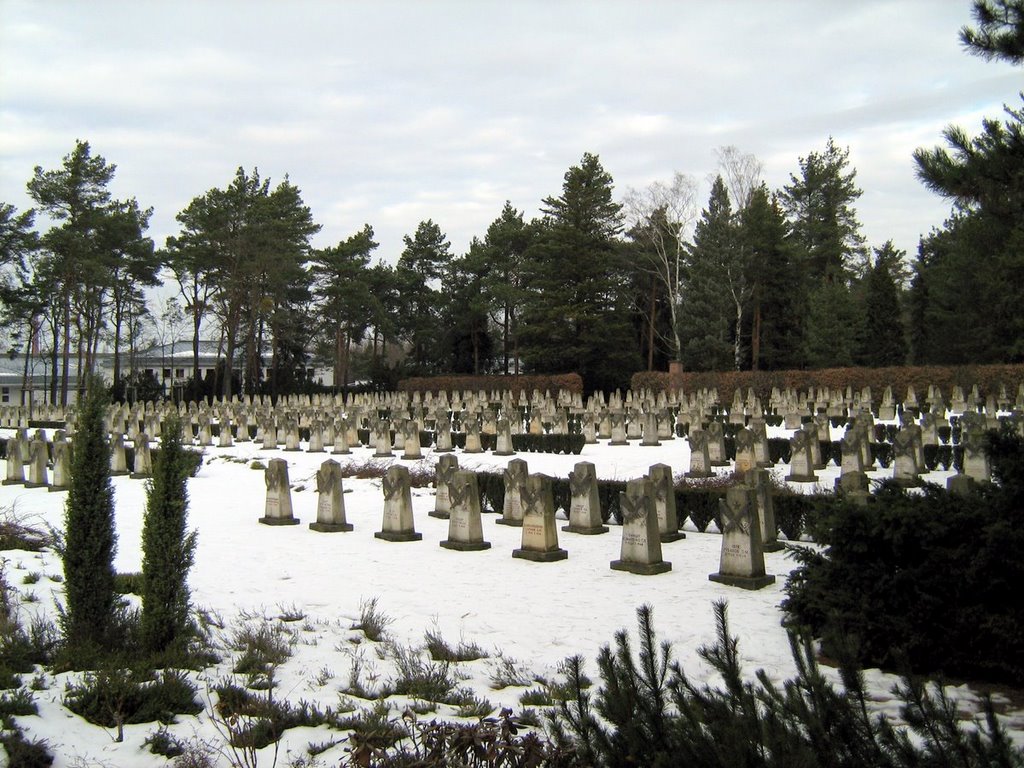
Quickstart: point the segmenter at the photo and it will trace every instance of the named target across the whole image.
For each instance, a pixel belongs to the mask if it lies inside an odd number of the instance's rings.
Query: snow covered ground
[[[448,522],[427,516],[435,502],[432,488],[413,489],[414,521],[423,541],[393,544],[373,537],[381,527],[383,497],[379,480],[345,479],[347,518],[356,528],[350,533],[315,533],[306,525],[316,519],[315,472],[329,454],[262,450],[252,442],[228,448],[206,448],[202,470],[189,482],[190,526],[198,531],[197,559],[189,577],[194,604],[219,614],[229,635],[242,621],[279,623],[279,616],[302,617],[285,625],[296,636],[292,657],[279,669],[276,697],[336,707],[354,664],[361,665],[361,681],[371,687],[393,675],[392,662],[350,627],[359,619],[361,604],[376,597],[379,610],[392,619],[389,634],[401,646],[422,646],[425,631],[439,632],[453,646],[463,641],[481,646],[490,657],[460,665],[469,687],[496,707],[519,709],[524,686],[492,690],[491,675],[508,659],[529,678],[556,678],[560,661],[579,653],[596,677],[595,654],[624,626],[634,635],[638,605],[653,605],[656,629],[693,680],[709,679],[709,671],[697,657],[697,647],[714,641],[713,601],[728,599],[730,622],[749,675],[761,667],[778,680],[794,672],[779,608],[786,576],[795,564],[783,553],[766,554],[767,572],[777,575],[777,583],[754,593],[713,583],[706,576],[718,570],[720,535],[690,531],[685,540],[663,545],[664,559],[672,563],[672,571],[652,577],[612,571],[608,563],[619,556],[620,527],[598,537],[559,533],[559,543],[570,555],[562,562],[538,563],[512,558],[522,531],[495,524],[496,515],[484,515],[484,538],[493,544],[487,551],[463,552],[442,549],[438,542],[447,538]],[[158,724],[128,725],[123,743],[114,742],[113,731],[85,723],[62,706],[65,685],[74,674],[46,678],[47,689],[35,692],[40,715],[18,718],[29,737],[46,737],[58,759],[54,766],[107,765],[127,768],[167,764],[141,747]],[[599,478],[627,479],[644,475],[650,465],[663,461],[679,473],[689,468],[688,442],[677,438],[658,447],[592,445],[578,457],[519,453],[533,471],[564,478],[578,460],[595,462]],[[21,594],[23,621],[40,612],[51,616],[63,585],[49,577],[63,573],[56,554],[3,551],[8,582]],[[120,476],[114,480],[118,537],[116,569],[123,572],[140,570],[145,483]],[[302,525],[273,527],[257,524],[264,511],[264,474],[249,467],[251,461],[276,457],[288,460],[294,510]],[[30,523],[62,525],[65,494],[14,486],[0,487],[0,507],[11,507]],[[324,728],[288,730],[281,743],[279,766],[305,753],[307,744],[341,740],[344,735]],[[178,737],[219,740],[206,714],[181,718],[168,729]],[[895,679],[874,669],[866,676],[882,710],[897,711],[888,692]],[[201,691],[231,675],[234,654],[226,652],[220,664],[197,675]],[[457,453],[461,468],[501,469],[510,458]],[[333,457],[341,463],[368,461],[373,450],[357,447],[350,456]],[[1024,738],[1024,713],[1018,712],[1006,721],[1018,740]],[[819,473],[822,486],[831,487],[839,469],[831,465]],[[319,756],[324,766],[337,763],[343,743]],[[976,697],[963,687],[956,692],[967,706]],[[432,717],[453,717],[454,709],[441,705]],[[936,471],[924,479],[944,483],[949,473]],[[397,697],[390,704],[398,716],[407,702]],[[424,466],[433,468],[436,456],[425,450]],[[772,472],[783,478],[789,467],[778,465]],[[36,583],[23,583],[28,574],[41,574]],[[259,764],[271,764],[271,747]]]

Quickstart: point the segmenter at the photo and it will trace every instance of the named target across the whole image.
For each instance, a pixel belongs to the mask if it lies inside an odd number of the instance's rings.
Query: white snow
[[[196,560],[189,577],[193,603],[223,617],[226,635],[256,613],[275,623],[282,614],[297,611],[305,618],[286,624],[297,637],[292,657],[279,669],[275,697],[336,707],[355,660],[361,660],[363,684],[385,681],[392,673],[391,661],[350,627],[359,619],[361,603],[376,597],[379,609],[393,620],[388,632],[399,645],[422,645],[425,631],[438,629],[453,647],[463,640],[481,645],[492,657],[459,665],[478,696],[519,711],[523,686],[492,691],[489,678],[504,656],[530,677],[555,678],[561,660],[580,653],[596,679],[595,654],[624,626],[635,636],[635,609],[646,602],[654,607],[655,627],[692,679],[707,680],[710,673],[697,656],[697,647],[714,642],[713,601],[728,599],[732,634],[737,635],[748,675],[762,668],[779,681],[795,672],[779,608],[786,576],[795,564],[783,553],[766,554],[767,572],[777,575],[777,583],[754,593],[713,583],[706,576],[718,570],[720,535],[689,531],[685,540],[663,545],[664,558],[673,564],[670,572],[652,577],[612,571],[608,564],[619,555],[620,527],[598,537],[559,533],[559,545],[569,551],[568,560],[543,564],[512,558],[522,531],[495,524],[496,515],[484,515],[484,535],[493,548],[476,552],[449,551],[437,545],[447,537],[448,522],[427,516],[435,502],[432,488],[413,489],[414,521],[422,542],[393,543],[373,538],[381,526],[383,499],[379,480],[345,479],[345,506],[353,533],[316,533],[307,528],[316,516],[315,472],[324,459],[361,463],[369,459],[373,449],[355,447],[351,456],[261,450],[252,442],[228,448],[206,448],[202,469],[189,483],[189,524],[199,533]],[[89,764],[125,767],[166,765],[166,760],[143,749],[142,742],[159,724],[128,725],[124,742],[115,743],[113,731],[86,723],[62,706],[65,685],[74,673],[47,677],[48,687],[35,693],[40,715],[17,718],[29,737],[46,737],[57,757],[55,767]],[[519,453],[532,471],[564,478],[578,461],[594,461],[599,478],[626,479],[643,475],[651,464],[664,462],[681,474],[690,464],[686,440],[675,439],[656,447],[593,445],[577,457]],[[47,577],[62,574],[61,562],[54,553],[3,552],[8,583],[37,602],[22,602],[23,622],[38,612],[51,617],[63,585]],[[145,483],[122,476],[114,479],[118,541],[116,569],[123,572],[140,570]],[[265,496],[264,474],[248,464],[276,457],[288,460],[294,510],[302,525],[275,527],[260,525]],[[11,507],[30,522],[62,526],[65,494],[14,486],[0,487],[0,508]],[[344,735],[324,728],[288,730],[280,744],[279,766],[304,753],[308,743],[343,739]],[[178,737],[220,741],[205,712],[197,717],[182,716],[168,729]],[[896,678],[873,669],[867,675],[881,710],[897,711],[889,691]],[[230,676],[234,654],[226,651],[220,664],[197,675],[201,690]],[[502,469],[510,458],[458,453],[461,468]],[[1024,732],[1024,712],[1006,720],[1019,740]],[[839,469],[832,466],[820,473],[822,487],[831,487]],[[337,762],[343,743],[323,754],[325,765]],[[451,717],[454,709],[442,706],[430,717]],[[436,457],[427,449],[422,463],[432,470]],[[23,584],[25,574],[43,574],[36,584]],[[407,702],[397,698],[392,704],[396,717]],[[273,748],[267,748],[260,764],[270,764]],[[948,472],[925,477],[943,484]],[[782,479],[788,468],[776,465],[773,472]]]

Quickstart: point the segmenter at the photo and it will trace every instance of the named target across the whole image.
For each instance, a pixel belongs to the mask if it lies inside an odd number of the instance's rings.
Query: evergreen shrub
[[[1024,529],[1019,518],[1024,505],[1024,439],[1016,435],[991,432],[988,436],[995,486],[982,486],[966,496],[953,495],[936,486],[926,486],[920,494],[910,494],[890,483],[884,483],[865,507],[838,501],[810,523],[814,539],[826,549],[794,548],[799,565],[790,576],[783,605],[789,625],[806,628],[822,640],[825,654],[838,655],[843,642],[854,641],[857,659],[866,665],[1024,685],[1024,616],[1018,609],[1019,588],[1024,582]]]

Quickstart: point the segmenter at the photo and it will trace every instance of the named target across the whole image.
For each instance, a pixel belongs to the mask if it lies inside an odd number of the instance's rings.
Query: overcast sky
[[[323,228],[314,244],[333,245],[370,222],[377,234],[379,256],[393,263],[421,219],[433,218],[460,254],[498,216],[506,198],[532,218],[545,196],[560,194],[563,174],[587,152],[598,153],[619,195],[681,171],[700,181],[699,205],[705,206],[718,148],[730,144],[761,159],[769,187],[781,188],[809,152],[823,149],[829,136],[848,150],[863,194],[856,207],[869,245],[890,239],[913,255],[919,236],[944,221],[950,206],[916,181],[911,154],[916,147],[940,145],[942,128],[951,123],[976,131],[983,116],[998,117],[1024,85],[1020,70],[968,56],[958,44],[957,31],[971,19],[969,0],[882,2],[689,2],[427,2],[0,2],[0,200],[23,209],[31,205],[24,188],[36,165],[55,169],[79,138],[118,168],[112,192],[155,208],[149,233],[160,246],[176,229],[175,216],[194,196],[229,183],[240,164],[278,183],[287,173]]]

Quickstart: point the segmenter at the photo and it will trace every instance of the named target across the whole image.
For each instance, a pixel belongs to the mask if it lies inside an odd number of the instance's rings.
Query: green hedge
[[[531,394],[535,391],[556,393],[560,390],[565,390],[575,393],[583,393],[583,382],[578,373],[547,375],[472,376],[458,375],[408,378],[399,381],[397,387],[398,391],[428,393],[478,391],[491,392],[495,391]]]

